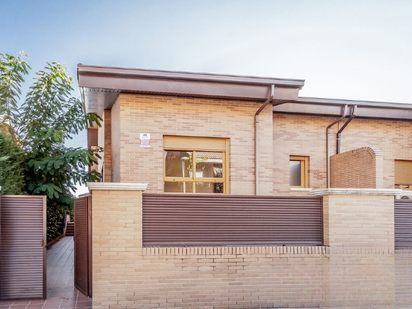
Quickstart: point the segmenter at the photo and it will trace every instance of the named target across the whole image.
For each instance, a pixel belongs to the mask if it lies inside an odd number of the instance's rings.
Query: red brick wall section
[[[395,174],[394,163],[395,160],[412,160],[412,154],[411,150],[412,144],[412,123],[403,121],[394,121],[370,119],[358,119],[356,117],[342,133],[342,144],[341,153],[367,146],[373,148],[377,148],[381,150],[383,154],[383,188],[394,188],[394,178]]]
[[[331,164],[331,188],[383,188],[383,154],[378,148],[364,147],[361,148],[331,156],[330,160]]]

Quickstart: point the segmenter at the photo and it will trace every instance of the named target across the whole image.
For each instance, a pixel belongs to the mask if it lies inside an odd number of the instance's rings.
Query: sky
[[[57,61],[66,65],[71,75],[75,77],[77,64],[138,68],[284,78],[305,79],[305,85],[299,96],[412,103],[410,95],[412,66],[412,1],[406,0],[169,0],[0,0],[0,53],[16,54],[23,50],[29,57],[29,62],[34,72],[42,69],[47,62]],[[86,146],[86,136],[85,132],[70,142],[70,146]],[[80,96],[76,80],[74,95]]]

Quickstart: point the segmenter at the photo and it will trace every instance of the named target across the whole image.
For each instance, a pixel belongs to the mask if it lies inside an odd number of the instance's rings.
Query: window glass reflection
[[[295,161],[291,160],[290,163],[290,185],[293,186],[302,186],[302,182],[301,167],[302,162],[300,161]]]
[[[196,182],[196,193],[224,193],[224,188],[223,183],[212,183],[200,182]]]
[[[164,192],[181,193],[193,193],[193,183],[191,182],[165,182],[164,185]]]
[[[196,178],[223,178],[223,152],[199,152],[201,151],[195,153],[196,169]]]
[[[192,171],[193,161],[193,152],[179,151],[165,151],[165,175],[171,177],[189,177]]]

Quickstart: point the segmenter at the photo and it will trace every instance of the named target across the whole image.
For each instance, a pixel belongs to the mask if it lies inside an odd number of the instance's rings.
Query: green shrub
[[[48,199],[47,204],[47,242],[49,242],[59,236],[63,234],[64,228],[64,216],[66,212],[66,210],[55,202],[56,201],[49,201]]]

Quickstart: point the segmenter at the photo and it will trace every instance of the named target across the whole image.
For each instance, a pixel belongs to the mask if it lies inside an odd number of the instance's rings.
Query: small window
[[[396,188],[404,190],[412,190],[412,161],[400,160],[395,160],[395,188]]]
[[[308,182],[308,165],[309,159],[308,157],[300,156],[290,156],[290,186],[293,188],[305,188],[309,187]]]
[[[227,146],[228,144],[225,139],[178,137],[164,136],[164,156],[165,160],[164,173],[164,192],[185,193],[227,193]]]

